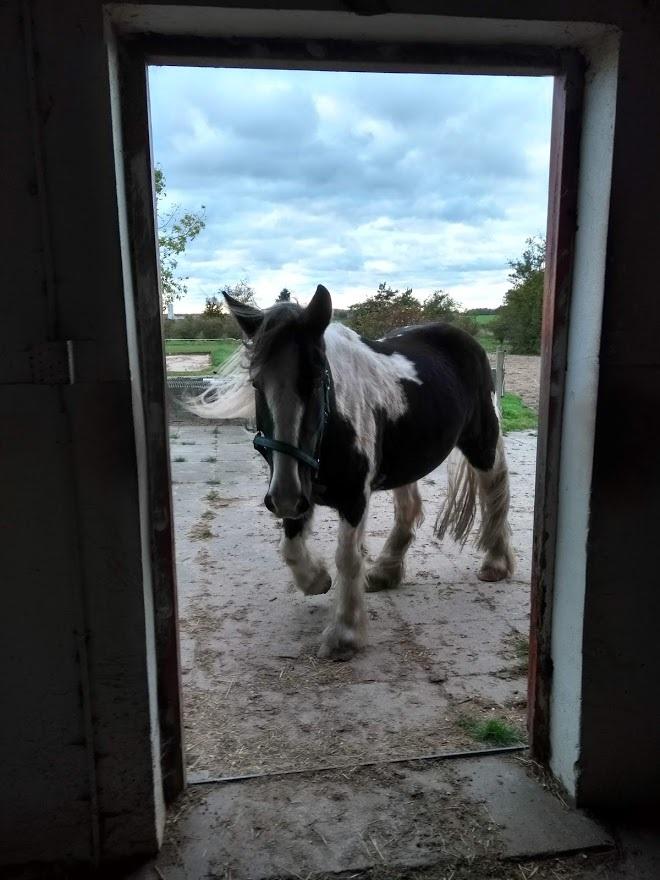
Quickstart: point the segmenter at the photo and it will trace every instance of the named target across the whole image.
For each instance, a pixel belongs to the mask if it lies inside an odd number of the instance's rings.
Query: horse
[[[332,507],[339,515],[336,555],[336,599],[331,620],[323,631],[318,656],[344,661],[366,645],[365,593],[395,588],[402,582],[405,557],[424,515],[417,482],[456,451],[460,464],[451,469],[446,501],[436,520],[435,533],[441,539],[447,531],[462,545],[466,544],[480,502],[481,522],[475,543],[486,553],[477,576],[484,581],[498,581],[513,575],[514,561],[508,518],[510,500],[509,479],[490,365],[482,346],[467,333],[452,324],[436,323],[401,328],[378,340],[367,339],[340,323],[332,323],[332,299],[327,289],[320,284],[306,308],[288,301],[263,310],[223,294],[245,337],[245,349],[234,354],[215,383],[189,404],[194,413],[206,417],[245,417],[253,420],[258,430],[253,443],[269,464],[269,482],[263,504],[284,523],[280,552],[301,592],[307,596],[328,593],[332,580],[325,563],[307,548],[314,506]],[[364,536],[371,493],[392,489],[394,505],[394,525],[379,556],[367,571]]]

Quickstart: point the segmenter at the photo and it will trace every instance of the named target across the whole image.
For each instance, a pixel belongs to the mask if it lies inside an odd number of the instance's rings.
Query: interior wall
[[[2,358],[0,366],[3,594],[6,598],[0,641],[3,681],[0,778],[0,862],[65,859],[91,862],[157,849],[162,821],[157,793],[158,737],[152,721],[147,635],[150,626],[145,598],[137,461],[110,111],[107,55],[99,6],[89,3],[12,2],[1,5],[0,37],[5,71],[3,94],[3,237]]]
[[[158,755],[148,641],[153,624],[145,590],[136,432],[127,330],[125,290],[103,12],[100,0],[72,0],[62,5],[43,0],[8,0],[0,6],[0,47],[5,65],[2,150],[4,222],[0,324],[0,455],[4,613],[0,641],[3,688],[2,761],[0,765],[0,862],[69,859],[91,862],[155,849],[160,834],[159,787],[153,764]],[[660,32],[657,3],[638,0],[539,0],[532,9],[525,0],[510,0],[502,33],[518,40],[523,32],[511,19],[607,21],[623,28],[617,110],[586,572],[580,763],[575,794],[586,804],[636,803],[658,790],[656,751],[660,668],[655,627],[659,609],[654,524],[658,522],[658,304],[654,257],[660,233],[660,177],[656,155],[660,132]],[[488,0],[389,2],[389,10],[470,17],[496,15]],[[286,2],[292,10],[334,9],[363,26],[341,2]],[[65,341],[70,340],[76,381],[66,385],[68,369]],[[247,2],[232,7],[282,8],[283,2]],[[47,363],[63,381],[43,382]]]

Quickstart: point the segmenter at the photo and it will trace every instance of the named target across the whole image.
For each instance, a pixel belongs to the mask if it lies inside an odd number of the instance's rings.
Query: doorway
[[[170,393],[170,444],[177,556],[186,759],[190,778],[195,781],[414,757],[517,747],[526,743],[530,587],[540,365],[539,350],[543,236],[527,240],[546,225],[552,86],[551,77],[493,77],[432,74],[158,67],[150,71],[151,117],[162,242],[191,210],[203,212],[207,228],[190,242],[191,256],[179,268],[188,290],[173,303],[165,324]],[[315,651],[333,596],[306,598],[297,593],[277,550],[282,528],[262,505],[266,474],[244,425],[199,421],[176,402],[182,389],[200,390],[241,341],[238,328],[222,306],[221,289],[266,308],[284,295],[305,304],[318,280],[334,293],[335,319],[375,338],[403,324],[427,321],[429,308],[443,302],[446,318],[474,335],[488,351],[494,368],[497,348],[505,348],[504,428],[512,482],[512,527],[518,567],[511,581],[490,585],[477,581],[478,552],[434,539],[433,524],[447,490],[445,467],[420,482],[427,517],[408,556],[407,575],[399,591],[369,597],[370,642],[366,651],[346,665],[319,661]],[[535,282],[537,315],[530,313],[528,347],[500,330],[502,299],[509,290]],[[391,493],[376,493],[371,504],[367,549],[375,556],[391,527]],[[320,508],[315,519],[313,546],[330,562],[334,556],[335,514]],[[391,299],[369,312],[384,290]]]

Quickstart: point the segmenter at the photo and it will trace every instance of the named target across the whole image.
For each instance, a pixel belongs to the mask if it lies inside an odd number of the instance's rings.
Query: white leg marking
[[[365,570],[364,557],[361,549],[367,514],[366,509],[358,528],[353,528],[345,520],[340,519],[336,557],[338,577],[336,602],[333,614],[334,619],[324,631],[318,657],[339,660],[346,660],[364,645],[366,632],[365,579]]]
[[[395,514],[395,523],[381,552],[367,575],[366,591],[373,592],[397,587],[403,578],[404,568],[404,557],[415,536],[416,527],[423,521],[422,502],[417,483],[413,483],[394,490],[393,495]]]
[[[287,538],[286,534],[283,534],[280,545],[281,554],[291,571],[297,587],[306,595],[317,595],[326,593],[330,589],[331,579],[324,562],[309,551],[306,541],[311,525],[311,517],[301,534],[293,538]]]

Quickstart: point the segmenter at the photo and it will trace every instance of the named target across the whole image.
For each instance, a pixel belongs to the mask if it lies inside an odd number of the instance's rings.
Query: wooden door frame
[[[166,801],[171,801],[185,786],[182,731],[177,595],[164,360],[148,96],[148,66],[152,64],[394,72],[544,75],[554,77],[546,269],[543,316],[541,377],[532,568],[529,687],[529,730],[532,755],[546,766],[550,756],[550,698],[552,683],[551,633],[564,387],[575,244],[584,65],[583,57],[577,50],[535,46],[378,42],[324,39],[234,38],[167,36],[117,33],[121,118],[126,190],[148,456],[147,462],[150,512],[150,541],[154,593],[162,768]]]

